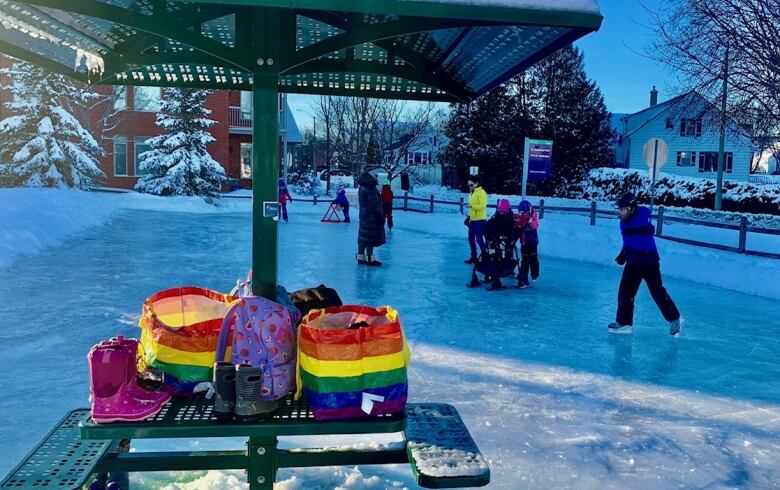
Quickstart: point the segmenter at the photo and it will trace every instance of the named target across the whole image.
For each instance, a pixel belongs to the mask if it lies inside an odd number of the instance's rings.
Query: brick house
[[[144,143],[146,139],[161,132],[155,121],[160,99],[160,89],[152,87],[114,87],[114,110],[121,110],[114,118],[119,122],[108,132],[105,144],[106,155],[100,159],[101,167],[107,176],[106,187],[132,188],[137,180],[138,171],[136,164],[138,155],[149,148]],[[206,100],[205,106],[212,111],[210,117],[218,122],[209,130],[216,140],[208,149],[213,158],[221,164],[229,177],[242,187],[251,188],[252,101],[250,93],[246,92],[217,90],[211,93]],[[292,163],[293,145],[302,143],[302,137],[284,95],[280,95],[280,137],[279,141],[280,175],[284,174],[280,163],[286,153],[288,166]],[[107,107],[103,106],[92,115],[94,125],[101,115],[106,113]]]

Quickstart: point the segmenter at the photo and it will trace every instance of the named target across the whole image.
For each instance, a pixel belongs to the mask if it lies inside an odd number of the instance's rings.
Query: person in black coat
[[[358,249],[357,260],[359,264],[378,266],[382,264],[374,257],[374,248],[385,244],[384,218],[380,194],[377,188],[378,180],[368,172],[364,172],[358,179],[359,217]]]

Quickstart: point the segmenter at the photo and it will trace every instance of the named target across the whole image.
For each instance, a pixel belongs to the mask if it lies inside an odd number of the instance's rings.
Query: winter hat
[[[284,179],[279,179],[279,184],[278,184],[280,188],[284,188],[286,187],[286,183],[285,183]]]
[[[530,202],[526,200],[522,200],[519,204],[518,207],[518,211],[521,213],[530,213],[532,208],[532,207]]]
[[[510,212],[511,210],[511,206],[510,202],[506,199],[500,199],[497,206],[497,211],[502,214],[505,214]]]
[[[390,183],[389,179],[385,178],[383,181],[383,186],[389,186],[390,184]]]
[[[346,190],[345,189],[344,185],[339,185],[338,188],[338,192],[342,192]]]

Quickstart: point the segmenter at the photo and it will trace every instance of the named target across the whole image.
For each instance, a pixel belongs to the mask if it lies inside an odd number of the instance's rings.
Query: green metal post
[[[276,293],[278,262],[278,217],[268,210],[278,205],[279,151],[279,96],[278,92],[281,42],[280,31],[281,14],[278,9],[264,8],[251,11],[251,22],[242,22],[241,38],[249,39],[254,60],[253,85],[253,162],[252,169],[253,191],[253,226],[252,255],[253,277],[252,285],[254,294],[275,300]]]
[[[278,134],[278,74],[255,73],[253,88],[253,152],[252,177],[253,199],[253,237],[252,244],[253,290],[254,294],[272,299],[276,296],[277,266],[278,216],[264,216],[264,203],[278,204]]]
[[[277,444],[278,442],[276,437],[249,437],[248,450],[249,463],[248,472],[249,486],[250,490],[273,490],[274,483],[278,466],[277,455]]]

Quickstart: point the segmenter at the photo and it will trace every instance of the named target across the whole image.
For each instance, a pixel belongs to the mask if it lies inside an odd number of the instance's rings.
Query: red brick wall
[[[134,92],[131,87],[129,91],[127,105],[130,110],[124,111],[121,117],[121,124],[107,137],[122,136],[126,137],[128,142],[127,153],[128,176],[114,176],[113,141],[109,139],[104,142],[105,156],[100,159],[101,167],[107,177],[105,185],[111,187],[132,188],[138,179],[135,175],[135,138],[140,137],[146,137],[155,136],[162,133],[161,129],[156,124],[156,114],[152,112],[140,112],[131,110],[134,105]],[[232,174],[228,168],[229,154],[229,106],[227,102],[228,96],[227,91],[214,91],[207,97],[205,106],[213,112],[208,116],[218,122],[209,130],[217,141],[206,147],[212,157],[223,166],[230,177],[237,177],[238,173]],[[111,87],[100,87],[101,93],[109,94]],[[105,108],[97,109],[93,119],[98,117]]]

